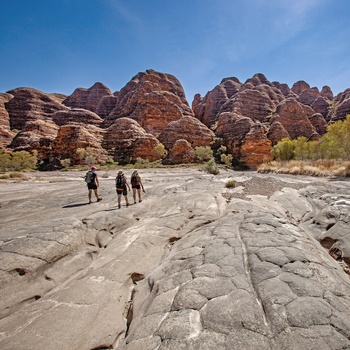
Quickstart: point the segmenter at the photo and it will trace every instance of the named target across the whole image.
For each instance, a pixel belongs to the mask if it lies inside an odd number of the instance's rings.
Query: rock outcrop
[[[63,110],[53,113],[51,117],[54,123],[61,126],[72,123],[77,123],[81,125],[91,125],[100,126],[103,120],[96,114],[88,110],[79,108],[74,108],[69,110]]]
[[[215,131],[216,136],[223,138],[224,144],[236,158],[237,162],[242,162],[241,155],[241,149],[245,135],[249,132],[248,124],[244,122],[245,128],[238,131],[235,125],[240,118],[247,118],[264,124],[266,128],[266,135],[271,142],[271,147],[285,137],[294,138],[303,136],[310,140],[317,140],[325,133],[329,122],[338,118],[345,119],[345,115],[350,112],[347,102],[347,96],[346,92],[333,99],[333,94],[328,86],[324,86],[320,92],[317,88],[311,88],[305,81],[299,81],[290,88],[285,84],[277,82],[271,82],[262,74],[257,74],[242,84],[237,78],[225,78],[221,83],[203,97],[197,94],[194,99],[192,106],[195,116],[209,128]],[[249,141],[249,150],[253,153],[259,153],[260,142]],[[264,146],[264,153],[269,158],[268,149]]]
[[[70,159],[72,165],[81,164],[85,164],[85,159],[81,159],[77,150],[80,149],[86,150],[88,147],[91,151],[93,153],[89,155],[95,159],[95,162],[101,163],[108,159],[107,151],[102,148],[101,145],[104,133],[101,129],[93,125],[87,125],[83,126],[79,124],[75,123],[64,125],[59,128],[57,136],[52,145],[51,162],[55,162],[66,159]]]
[[[256,167],[257,164],[261,164],[264,162],[268,162],[272,160],[271,153],[270,154],[271,146],[271,141],[267,137],[267,130],[265,126],[257,122],[251,127],[249,132],[245,136],[244,141],[241,147],[240,152],[240,157],[241,161],[249,167],[252,168]]]
[[[344,92],[337,95],[335,99],[335,103],[331,106],[334,112],[331,118],[332,122],[345,119],[346,115],[350,114],[350,89],[346,89]]]
[[[208,128],[196,118],[188,116],[185,116],[176,121],[170,122],[163,130],[158,137],[159,141],[168,149],[171,149],[176,141],[180,139],[183,139],[189,142],[192,148],[200,146],[210,146],[215,137],[214,132]]]
[[[7,92],[14,96],[10,101],[6,103],[6,108],[9,114],[11,130],[15,129],[19,131],[23,129],[26,123],[38,120],[45,120],[50,119],[52,114],[57,111],[68,109],[59,102],[56,97],[32,88],[18,88]]]
[[[83,88],[78,88],[74,91],[72,95],[68,96],[62,103],[69,107],[86,109],[95,113],[96,113],[99,108],[103,108],[100,105],[104,98],[104,103],[109,104],[113,101],[115,101],[114,96],[108,87],[103,84],[98,82],[94,84],[91,88],[87,89]],[[112,98],[107,101],[105,98]]]
[[[173,75],[156,72],[152,70],[147,70],[146,72],[137,74],[119,93],[117,105],[106,119],[105,124],[107,126],[111,125],[117,118],[126,117],[133,119],[139,123],[147,132],[153,134],[156,138],[168,124],[185,116],[192,116],[193,113],[187,102],[183,89],[179,81]]]
[[[243,83],[233,77],[224,79],[203,97],[195,95],[191,109],[186,99],[184,91],[178,79],[172,75],[150,70],[136,74],[120,91],[112,93],[109,88],[101,83],[96,83],[88,89],[78,88],[69,96],[55,93],[49,94],[30,88],[19,88],[0,95],[0,145],[9,151],[22,149],[39,152],[42,161],[49,162],[60,150],[55,150],[53,141],[57,135],[57,128],[78,123],[84,131],[88,126],[96,126],[101,134],[120,119],[127,118],[134,120],[148,136],[140,138],[137,131],[134,136],[128,134],[128,142],[117,142],[118,153],[110,150],[115,146],[104,148],[113,137],[109,131],[103,145],[93,145],[96,150],[100,149],[104,156],[108,152],[114,156],[117,162],[126,163],[137,158],[152,160],[159,159],[152,149],[161,142],[169,151],[178,140],[186,140],[192,147],[222,145],[233,155],[234,164],[249,162],[249,166],[256,167],[264,159],[270,159],[270,148],[286,137],[294,139],[302,136],[310,140],[318,140],[327,130],[328,125],[338,120],[344,120],[350,112],[350,94],[348,89],[334,97],[330,87],[324,86],[320,91],[304,81],[297,81],[291,88],[286,84],[275,81],[271,82],[261,73],[256,74]],[[247,152],[259,156],[248,157]],[[264,127],[254,128],[255,123]],[[52,131],[44,126],[52,125]],[[258,129],[265,132],[256,134]],[[122,150],[123,144],[128,149]],[[261,143],[266,136],[266,142]],[[76,158],[73,153],[70,158]]]
[[[9,145],[15,135],[15,133],[11,131],[10,123],[9,114],[5,107],[5,103],[9,102],[9,100],[14,97],[10,94],[2,93],[0,93],[0,147],[5,147]]]
[[[122,161],[135,162],[138,158],[147,159],[150,161],[160,160],[161,156],[157,151],[157,147],[161,143],[151,134],[146,132],[135,120],[128,118],[119,118],[107,129],[102,142],[102,147],[108,151],[116,161]]]
[[[194,151],[194,150],[191,145],[187,140],[183,139],[177,139],[173,145],[167,157],[163,160],[163,164],[168,165],[194,163],[198,160]]]
[[[10,145],[11,149],[15,151],[22,151],[22,150],[30,152],[37,151],[39,159],[46,159],[50,157],[54,140],[56,139],[59,127],[56,124],[49,120],[35,120],[33,121],[28,121],[23,128],[13,139]]]

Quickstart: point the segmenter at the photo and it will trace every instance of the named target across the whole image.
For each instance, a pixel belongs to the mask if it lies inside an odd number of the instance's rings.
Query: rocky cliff
[[[242,84],[237,78],[226,78],[203,97],[197,94],[190,107],[180,82],[173,75],[147,70],[136,75],[119,91],[112,93],[109,88],[101,83],[96,83],[90,89],[78,88],[69,96],[57,94],[49,94],[30,88],[19,88],[0,94],[0,145],[9,150],[36,150],[41,160],[49,164],[69,157],[75,165],[81,161],[76,155],[77,145],[94,149],[99,160],[111,157],[121,163],[142,158],[150,161],[158,159],[159,155],[153,148],[162,143],[169,152],[166,162],[191,161],[193,155],[169,159],[173,146],[180,140],[185,140],[188,144],[181,142],[177,144],[177,150],[186,147],[188,155],[193,153],[196,146],[224,145],[233,156],[235,163],[243,163],[253,168],[265,160],[270,159],[270,148],[283,138],[288,137],[293,139],[303,135],[310,140],[317,140],[326,132],[328,124],[338,120],[343,120],[350,111],[350,88],[334,97],[329,87],[325,86],[320,91],[303,81],[296,82],[291,88],[286,84],[270,81],[262,74],[257,74]],[[83,142],[76,142],[71,147],[73,134],[78,135]],[[66,132],[70,128],[75,128],[74,134]],[[59,128],[64,128],[64,132],[58,133]],[[104,135],[95,138],[94,134]],[[64,144],[65,152],[61,151]]]

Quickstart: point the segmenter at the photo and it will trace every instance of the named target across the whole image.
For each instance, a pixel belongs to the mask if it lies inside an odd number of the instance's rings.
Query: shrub
[[[210,161],[213,157],[213,153],[212,149],[208,146],[199,146],[194,148],[194,150],[197,157],[200,161],[205,162]]]
[[[223,154],[221,154],[221,162],[226,165],[224,166],[231,167],[232,167],[232,162],[233,158],[232,154],[227,154],[229,155]]]
[[[90,147],[85,148],[87,149],[79,148],[76,151],[80,159],[80,162],[83,163],[87,164],[90,167],[97,162],[98,152],[97,150]]]
[[[165,148],[163,144],[162,145],[161,143],[154,147],[154,148],[160,158],[164,158],[168,153],[168,152]]]
[[[31,170],[36,169],[37,165],[37,157],[34,155],[26,151],[16,151],[11,154],[1,150],[0,153],[0,171],[14,171]]]
[[[26,175],[24,173],[18,172],[13,172],[9,174],[9,178],[26,178]]]
[[[209,173],[216,175],[220,173],[220,172],[214,159],[210,159],[206,164],[204,169]]]
[[[71,159],[69,158],[64,159],[60,160],[60,163],[63,168],[69,168],[69,167],[71,164]]]
[[[231,179],[227,181],[225,185],[226,188],[235,188],[237,183],[236,180],[232,179]]]

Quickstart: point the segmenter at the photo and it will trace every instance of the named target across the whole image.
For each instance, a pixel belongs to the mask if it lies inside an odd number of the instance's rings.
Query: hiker
[[[100,201],[103,199],[100,196],[99,198],[98,192],[99,182],[98,177],[95,171],[96,171],[96,166],[92,166],[90,171],[87,172],[85,176],[85,182],[87,183],[88,191],[89,191],[88,194],[89,204],[93,203],[92,202],[92,192],[93,190],[96,197],[98,203]]]
[[[127,188],[130,192],[130,187],[126,177],[125,176],[123,172],[124,171],[119,171],[116,178],[116,190],[118,198],[118,207],[120,210],[121,206],[121,196],[123,195],[125,199],[126,203],[127,208],[129,205],[127,194]]]
[[[130,180],[133,192],[134,205],[135,203],[136,205],[136,191],[138,195],[139,202],[142,202],[141,193],[141,189],[142,187],[142,191],[145,192],[140,175],[139,175],[137,170],[136,170],[132,173],[131,178],[131,180]]]

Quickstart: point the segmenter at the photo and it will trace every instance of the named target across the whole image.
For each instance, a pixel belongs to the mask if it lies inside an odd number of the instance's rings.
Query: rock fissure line
[[[249,260],[247,247],[241,234],[240,227],[241,222],[236,222],[237,228],[237,235],[241,243],[243,259],[243,264],[245,273],[249,283],[255,293],[255,298],[260,310],[261,310],[261,315],[263,319],[264,324],[266,328],[267,333],[267,337],[269,341],[272,348],[274,348],[274,344],[272,343],[273,339],[272,335],[272,331],[267,320],[266,313],[261,299],[258,291],[255,287],[249,266]],[[244,217],[243,215],[243,219],[244,221]]]

